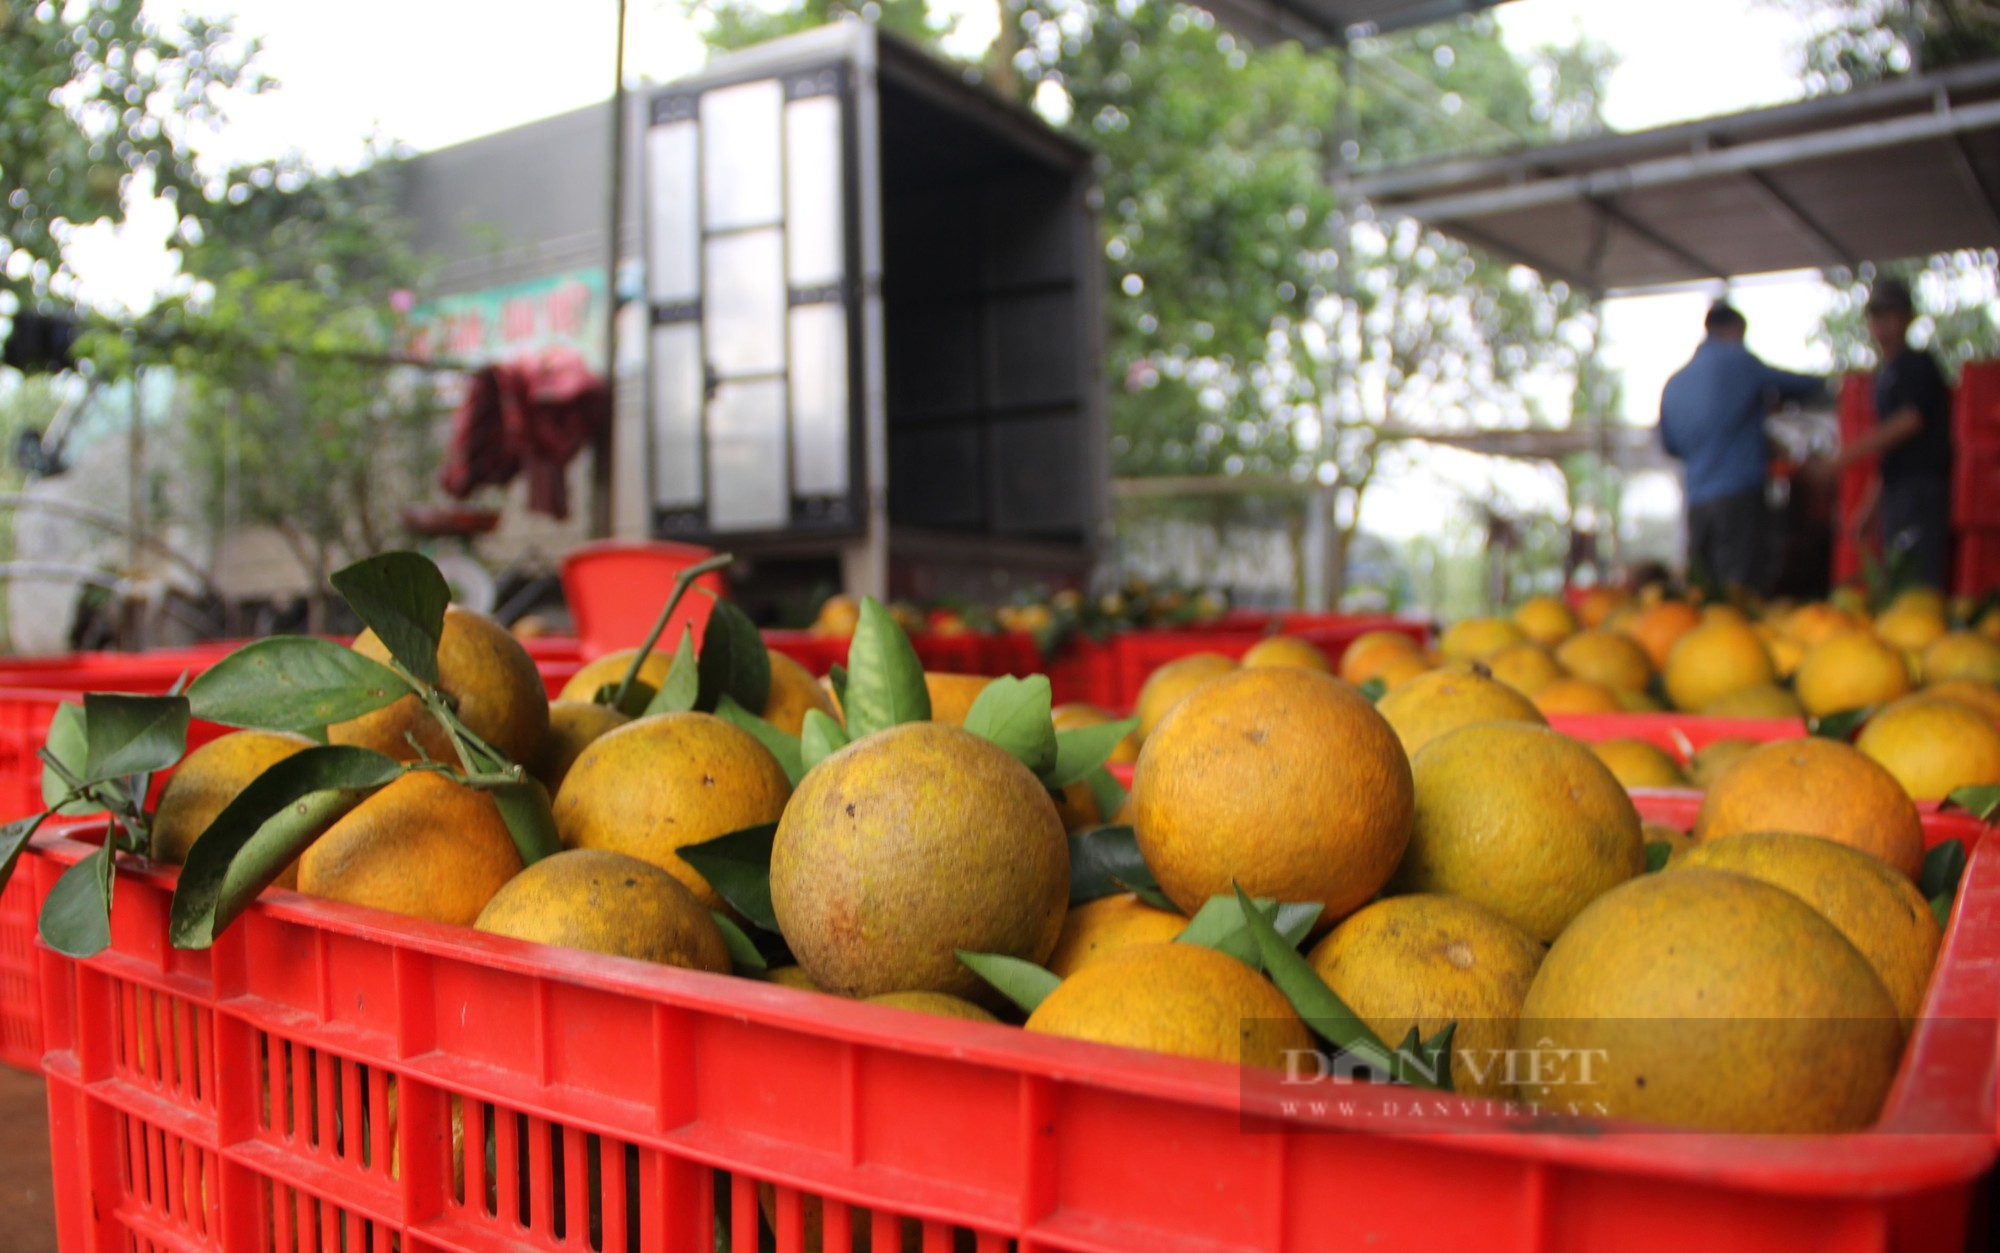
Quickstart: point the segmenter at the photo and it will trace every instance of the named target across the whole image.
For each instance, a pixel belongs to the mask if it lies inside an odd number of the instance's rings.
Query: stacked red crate
[[[1954,470],[1953,505],[1955,591],[1967,595],[1982,595],[2000,586],[2000,361],[1970,362],[1963,367],[1953,399]]]
[[[1832,577],[1837,585],[1859,580],[1862,573],[1861,549],[1853,542],[1852,521],[1858,512],[1863,497],[1877,477],[1876,460],[1871,458],[1847,468],[1839,483],[1833,558]],[[1873,400],[1873,372],[1850,372],[1842,379],[1836,406],[1840,437],[1843,445],[1851,444],[1874,429],[1876,422]]]

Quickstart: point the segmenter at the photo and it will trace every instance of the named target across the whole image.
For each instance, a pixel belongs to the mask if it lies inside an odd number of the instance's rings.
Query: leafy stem
[[[679,604],[696,580],[706,574],[724,569],[734,561],[733,554],[720,553],[683,569],[677,576],[663,609],[631,659],[610,703],[615,708],[621,708],[645,661],[664,632]]]

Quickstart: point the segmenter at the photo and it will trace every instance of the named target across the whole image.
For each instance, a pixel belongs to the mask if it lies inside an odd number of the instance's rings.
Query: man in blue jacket
[[[1774,517],[1766,505],[1767,451],[1763,420],[1780,399],[1804,400],[1824,392],[1823,379],[1779,370],[1764,363],[1743,345],[1747,322],[1739,311],[1720,301],[1711,307],[1705,319],[1706,336],[1688,364],[1670,378],[1662,394],[1660,428],[1665,451],[1685,464],[1688,566],[1727,588],[1764,592],[1775,572]]]

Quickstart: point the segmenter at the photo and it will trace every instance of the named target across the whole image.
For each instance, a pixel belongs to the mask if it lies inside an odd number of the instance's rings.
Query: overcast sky
[[[234,12],[241,31],[264,39],[264,69],[283,83],[281,89],[235,105],[227,130],[202,142],[216,159],[253,160],[296,148],[323,165],[348,165],[359,158],[371,133],[428,150],[604,99],[612,73],[612,0],[344,0],[335,19],[323,5],[292,0],[153,0],[153,11]],[[1613,126],[1632,129],[1787,100],[1799,94],[1792,65],[1797,33],[1790,16],[1757,0],[1677,0],[1667,5],[1623,0],[1518,0],[1497,10],[1505,37],[1517,50],[1570,42],[1581,30],[1620,57],[1604,103]],[[1606,364],[1624,373],[1627,418],[1651,423],[1662,383],[1694,347],[1708,293],[1686,293],[1609,302]],[[1831,355],[1810,338],[1826,296],[1815,276],[1801,275],[1786,281],[1761,280],[1734,293],[1751,322],[1750,346],[1775,363],[1804,369],[1829,367]],[[162,217],[137,223],[126,241],[95,233],[80,246],[94,292],[136,302],[171,275],[158,241],[167,227]],[[629,71],[661,81],[699,65],[701,44],[673,0],[633,0],[628,52]],[[1547,471],[1450,457],[1439,469],[1457,486],[1477,490],[1481,480],[1519,499],[1547,504],[1560,485]],[[1380,492],[1368,515],[1371,528],[1411,535],[1435,526],[1436,506],[1416,512],[1396,502],[1412,493]],[[943,0],[961,15],[960,46],[974,50],[991,37],[996,15],[991,0]],[[1672,508],[1671,493],[1651,506]]]

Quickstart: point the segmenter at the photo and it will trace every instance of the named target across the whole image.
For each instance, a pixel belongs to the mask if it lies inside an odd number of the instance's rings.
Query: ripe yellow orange
[[[1651,742],[1629,737],[1616,737],[1590,744],[1591,750],[1611,771],[1615,778],[1626,788],[1680,788],[1688,786],[1689,780],[1678,762],[1669,754]]]
[[[303,735],[259,730],[239,730],[224,735],[192,751],[178,765],[163,788],[153,819],[151,856],[159,861],[183,865],[194,842],[233,799],[269,767],[314,744]],[[297,884],[296,862],[274,881],[277,886],[291,888]]]
[[[1836,634],[1808,653],[1795,678],[1794,691],[1808,715],[1824,717],[1849,710],[1885,704],[1906,695],[1910,688],[1910,675],[1902,654],[1868,632],[1855,631]]]
[[[1675,869],[1704,867],[1746,874],[1790,891],[1826,918],[1861,952],[1882,980],[1906,1025],[1915,1023],[1941,941],[1941,929],[1927,902],[1909,880],[1871,856],[1828,840],[1786,833],[1753,833],[1699,846],[1674,862]]]
[[[1513,623],[1532,641],[1548,647],[1553,647],[1578,630],[1579,626],[1576,616],[1565,601],[1556,596],[1536,596],[1522,603],[1513,614]]]
[[[1240,668],[1235,660],[1217,653],[1201,652],[1178,658],[1159,667],[1148,676],[1141,688],[1135,709],[1139,722],[1136,735],[1141,747],[1161,720],[1181,699],[1203,684]]]
[[[1745,752],[1708,787],[1693,835],[1703,843],[1759,831],[1788,831],[1818,836],[1870,853],[1914,880],[1922,868],[1924,840],[1917,808],[1901,785],[1887,770],[1854,748],[1822,737],[1773,742]]]
[[[962,727],[966,717],[979,696],[992,683],[992,678],[987,676],[931,672],[927,671],[924,676],[931,707],[931,721],[954,727]]]
[[[1544,714],[1604,714],[1622,712],[1622,706],[1616,693],[1606,685],[1579,678],[1561,678],[1545,685],[1532,697],[1536,708]]]
[[[1643,647],[1629,635],[1610,630],[1593,630],[1576,635],[1565,641],[1556,651],[1556,659],[1570,674],[1622,691],[1645,692],[1654,670],[1653,662]]]
[[[1534,643],[1524,643],[1504,649],[1487,660],[1487,666],[1493,678],[1532,698],[1544,688],[1564,677],[1564,671],[1545,647]]]
[[[1738,689],[1719,698],[1700,711],[1705,717],[1767,719],[1800,718],[1805,714],[1803,708],[1792,692],[1777,684],[1767,684]]]
[[[2000,729],[1982,712],[1954,701],[1917,695],[1893,703],[1871,717],[1856,740],[1855,748],[1885,768],[1915,800],[1941,800],[1957,788],[2000,783]]]
[[[638,649],[628,648],[605,654],[587,663],[572,676],[559,691],[557,699],[575,702],[592,702],[600,689],[621,682]],[[664,682],[672,664],[672,653],[656,648],[649,652],[635,679],[635,683],[643,684],[649,693],[656,692]]]
[[[771,681],[766,703],[761,715],[767,722],[788,734],[798,735],[808,711],[815,709],[832,718],[837,713],[833,702],[805,667],[787,655],[772,651],[769,655]]]
[[[1237,885],[1254,896],[1321,904],[1328,922],[1343,916],[1373,896],[1394,869],[1410,835],[1411,769],[1395,735],[1374,706],[1338,679],[1308,672],[1246,669],[1206,684],[1182,701],[1141,748],[1131,795],[1138,847],[1166,895],[1189,915],[1215,896],[1231,894]]]
[[[1389,630],[1372,630],[1357,636],[1341,655],[1338,669],[1339,677],[1357,686],[1376,676],[1380,667],[1394,657],[1420,653],[1422,649],[1411,636],[1402,632]]]
[[[437,658],[438,689],[456,702],[458,716],[468,729],[512,761],[524,765],[535,762],[548,727],[549,705],[545,686],[534,663],[520,642],[491,619],[453,606],[446,611]],[[443,729],[412,694],[363,716],[327,728],[330,743],[370,748],[402,761],[416,761],[419,750],[434,761],[456,764],[458,759]],[[354,652],[386,664],[390,653],[372,631],[365,631],[353,643]]]
[[[1448,628],[1439,642],[1439,653],[1446,661],[1471,661],[1483,659],[1511,646],[1526,641],[1528,636],[1510,620],[1497,618],[1468,618]]]
[[[678,849],[752,826],[778,820],[792,791],[783,769],[769,751],[749,733],[713,715],[689,712],[648,716],[611,731],[591,742],[569,771],[553,803],[557,832],[565,847],[611,850],[648,862],[679,878],[710,909],[724,908],[724,902],[704,878],[679,856]]]
[[[1433,667],[1429,659],[1421,652],[1411,650],[1392,654],[1382,661],[1371,677],[1381,682],[1385,691],[1391,691],[1420,676],[1431,671]]]
[[[1992,685],[2000,684],[2000,644],[1975,632],[1960,632],[1941,637],[1925,649],[1921,669],[1922,680],[1927,686],[1956,680]]]
[[[1646,867],[1639,818],[1624,787],[1587,747],[1545,727],[1495,721],[1460,728],[1431,741],[1414,758],[1415,816],[1408,849],[1390,884],[1393,892],[1439,892],[1466,897],[1486,905],[1538,940],[1551,941],[1587,903]]]
[[[1799,607],[1784,622],[1784,634],[1809,651],[1834,635],[1856,629],[1856,624],[1853,618],[1837,606],[1820,601]]]
[[[1453,1091],[1467,1095],[1504,1098],[1513,1094],[1503,1057],[1511,1049],[1520,1007],[1542,958],[1542,946],[1499,914],[1471,900],[1453,896],[1418,894],[1380,899],[1345,920],[1312,949],[1307,959],[1337,996],[1385,1042],[1399,1043],[1413,1026],[1426,1039],[1454,1021],[1452,1069]]]
[[[1152,944],[1125,949],[1078,971],[1055,988],[1027,1020],[1026,1030],[1236,1064],[1273,1068],[1285,1067],[1288,1056],[1312,1048],[1309,1033],[1283,994],[1247,965],[1217,950],[1189,944]]]
[[[806,774],[780,820],[772,848],[769,891],[776,919],[798,962],[821,988],[843,995],[866,997],[886,992],[932,990],[984,1002],[995,994],[957,958],[956,950],[996,953],[1038,963],[1046,960],[1059,936],[1069,896],[1069,843],[1048,792],[1020,761],[984,738],[937,722],[912,722],[869,735],[828,756]]]
[[[1941,609],[1934,610],[1919,602],[1899,602],[1878,616],[1874,624],[1874,632],[1882,641],[1906,652],[1921,652],[1948,633],[1948,626]]]
[[[570,768],[588,745],[600,736],[631,721],[629,717],[612,707],[584,701],[558,699],[550,705],[550,725],[537,761],[531,765],[531,772],[554,797]]]
[[[576,849],[548,856],[514,876],[490,899],[473,924],[477,930],[530,941],[723,974],[731,970],[728,948],[715,918],[678,879],[648,862],[609,851]]]
[[[2000,723],[2000,689],[1993,686],[1961,680],[1950,680],[1923,688],[1919,695],[1929,698],[1954,700],[1978,710],[1991,720]]]
[[[1553,943],[1521,1007],[1516,1048],[1536,1050],[1537,1072],[1520,1084],[1522,1098],[1535,1103],[1575,1101],[1613,1116],[1717,1131],[1811,1133],[1857,1130],[1872,1123],[1897,1071],[1904,1032],[1895,1002],[1869,963],[1833,925],[1793,893],[1745,875],[1714,869],[1677,869],[1634,879],[1604,894]]]
[[[419,770],[400,776],[347,813],[309,846],[299,860],[299,891],[303,894],[459,925],[470,925],[503,885],[522,870],[522,859],[493,798],[433,771]]]
[[[1261,640],[1247,651],[1241,659],[1241,665],[1248,668],[1271,667],[1285,667],[1314,670],[1324,673],[1332,673],[1333,667],[1323,651],[1307,641],[1294,637],[1280,635]]]
[[[1488,721],[1519,721],[1545,725],[1547,720],[1528,698],[1478,671],[1455,668],[1429,671],[1391,690],[1376,705],[1408,753],[1413,754],[1435,737],[1462,726]]]
[[[1063,978],[1118,951],[1141,944],[1172,942],[1187,926],[1188,920],[1185,916],[1150,906],[1131,893],[1119,893],[1070,908],[1057,943],[1046,964],[1051,973]]]
[[[1655,669],[1664,669],[1675,644],[1683,636],[1700,625],[1700,611],[1684,601],[1662,600],[1638,612],[1626,631],[1645,649]]]
[[[1727,617],[1718,617],[1683,635],[1674,646],[1663,672],[1665,690],[1675,707],[1686,712],[1698,712],[1724,697],[1746,688],[1769,685],[1777,678],[1768,650],[1753,629]]]

